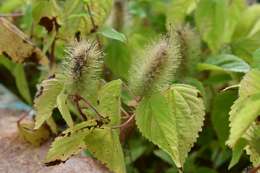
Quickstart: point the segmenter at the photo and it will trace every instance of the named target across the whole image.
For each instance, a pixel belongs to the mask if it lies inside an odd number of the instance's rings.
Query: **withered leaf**
[[[48,64],[48,60],[46,56],[42,53],[40,49],[36,47],[22,31],[21,31],[14,25],[3,17],[0,17],[0,54],[4,53],[6,55],[16,62],[21,63],[25,61],[33,61],[44,65]]]

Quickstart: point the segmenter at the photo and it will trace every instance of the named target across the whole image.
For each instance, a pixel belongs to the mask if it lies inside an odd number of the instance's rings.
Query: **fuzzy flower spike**
[[[65,81],[69,92],[75,93],[79,93],[85,95],[84,93],[90,93],[86,95],[90,95],[93,91],[97,90],[98,82],[100,78],[103,61],[103,52],[99,49],[98,44],[96,41],[86,41],[82,40],[84,41],[76,41],[69,47],[67,52],[68,54],[64,64],[64,71],[67,81]]]
[[[171,83],[174,78],[176,72],[181,60],[180,51],[180,46],[178,36],[174,30],[167,34],[162,36],[158,39],[147,46],[147,48],[140,53],[141,57],[136,59],[135,60],[130,70],[130,78],[129,82],[130,88],[135,95],[142,97],[153,93],[161,90],[166,87]]]

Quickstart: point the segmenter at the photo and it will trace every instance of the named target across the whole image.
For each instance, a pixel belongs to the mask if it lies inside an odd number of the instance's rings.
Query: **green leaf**
[[[100,34],[108,38],[109,38],[123,42],[126,42],[127,40],[126,36],[122,33],[117,31],[113,28],[109,27],[105,27],[103,28],[99,31],[99,35]]]
[[[243,77],[242,81],[240,82],[239,95],[241,98],[246,97],[260,92],[260,71],[258,70],[253,69]]]
[[[55,0],[48,1],[42,0],[38,0],[40,1],[34,1],[32,4],[32,14],[35,24],[38,24],[41,18],[43,17],[47,17],[51,19],[54,17],[57,17],[60,12],[60,9]]]
[[[99,28],[103,25],[109,15],[112,8],[112,4],[113,2],[112,0],[86,1],[85,2],[81,0],[66,0],[64,4],[62,12],[64,12],[59,16],[62,24],[61,28],[60,29],[60,36],[67,38],[70,37],[74,37],[74,34],[79,31],[82,35],[87,34],[91,33],[90,32]],[[92,19],[93,19],[95,26],[93,26]]]
[[[5,2],[2,1],[0,4],[0,12],[3,13],[7,13],[12,12],[23,5],[24,2],[20,0],[11,0],[7,1],[3,1]]]
[[[51,147],[47,154],[45,161],[46,162],[50,162],[58,160],[63,161],[67,160],[72,155],[76,154],[86,147],[84,142],[84,138],[89,134],[96,125],[96,123],[97,122],[89,120],[91,121],[86,121],[78,124],[71,128],[70,128],[63,132],[62,136],[56,138],[54,142],[51,145]]]
[[[24,16],[22,17],[20,26],[25,33],[29,34],[32,28],[33,21],[32,10],[32,5],[33,4],[30,3],[26,4],[26,5],[23,11],[24,11]]]
[[[184,0],[186,1],[180,0],[174,0],[173,2],[172,0],[167,9],[167,23],[170,24],[180,24],[184,23],[186,15],[190,14],[196,7],[196,0]]]
[[[257,49],[253,54],[253,60],[252,67],[254,68],[258,68],[256,69],[260,70],[260,49]]]
[[[120,80],[114,80],[104,85],[101,89],[98,94],[98,103],[99,101],[98,107],[97,107],[101,115],[110,119],[110,123],[109,124],[113,126],[113,125],[117,125],[120,123],[121,117],[120,111],[121,105],[121,99],[120,101],[121,95],[121,89],[122,81]]]
[[[255,5],[251,6],[244,11],[240,17],[240,19],[236,26],[236,28],[232,37],[232,42],[231,44],[232,52],[244,59],[248,61],[252,61],[252,57],[251,53],[255,51],[260,45],[260,40],[259,42],[260,34],[260,19],[259,21],[260,13],[260,5],[256,4],[258,5]]]
[[[239,40],[235,40],[237,41],[232,42],[231,47],[233,53],[238,56],[242,58],[248,62],[252,63],[252,52],[254,52],[258,47],[259,49],[260,43],[259,39],[260,37],[260,32],[255,35],[251,37],[242,38]]]
[[[247,140],[247,144],[245,148],[246,152],[250,155],[250,159],[253,163],[256,166],[260,164],[260,136],[259,137],[260,131],[260,125],[255,122],[260,113],[260,87],[259,85],[260,81],[260,76],[259,78],[260,71],[255,69],[247,73],[244,77],[240,83],[239,94],[239,98],[235,102],[231,109],[230,114],[230,134],[227,143],[230,147],[234,149],[238,145],[239,141],[243,138]]]
[[[73,127],[73,122],[68,106],[66,102],[67,102],[67,98],[68,96],[65,92],[64,90],[58,95],[57,100],[57,105],[60,112],[63,118],[69,127]]]
[[[233,55],[229,54],[222,54],[220,55],[212,56],[208,58],[205,62],[198,65],[198,69],[201,70],[208,70],[217,71],[234,72],[243,72],[245,73],[249,71],[250,69],[250,67],[246,62],[239,58]]]
[[[22,64],[16,64],[12,72],[13,72],[14,78],[15,76],[16,85],[18,89],[19,92],[26,101],[27,103],[31,104],[32,102],[31,95],[30,93],[28,84],[24,70],[24,68]]]
[[[22,64],[18,64],[13,62],[7,58],[3,56],[0,55],[0,65],[3,65],[6,69],[10,71],[10,73],[14,76],[17,88],[22,97],[24,98],[27,103],[31,104],[32,102],[31,95],[30,93],[28,84],[24,70],[24,68]]]
[[[155,150],[153,153],[158,157],[162,159],[164,161],[171,165],[173,165],[173,162],[170,156],[165,152],[161,150]]]
[[[251,95],[247,97],[243,98],[239,98],[234,104],[231,109],[230,114],[230,134],[227,143],[231,148],[233,148],[239,139],[245,134],[248,129],[256,119],[260,112],[260,91],[259,93]]]
[[[36,111],[36,120],[35,127],[36,129],[40,127],[44,122],[50,118],[52,114],[52,110],[56,107],[57,103],[57,97],[61,92],[63,88],[63,85],[60,78],[56,77],[48,79],[47,79],[42,82],[39,90],[34,101],[34,107]]]
[[[202,35],[203,40],[205,41],[213,52],[217,52],[223,44],[224,43],[225,35],[222,33],[225,33],[225,24],[227,13],[227,5],[228,1],[224,0],[219,0],[215,1],[211,0],[202,0],[198,2],[197,8],[195,14],[195,19],[196,25]]]
[[[260,165],[260,125],[256,123],[254,123],[247,131],[244,137],[248,142],[248,146],[246,148],[246,153],[250,155],[250,159],[253,164],[255,167]]]
[[[68,19],[79,18],[83,17],[87,17],[89,16],[85,13],[80,13],[78,14],[73,14],[68,17]]]
[[[95,157],[107,166],[112,172],[117,173],[126,173],[124,159],[122,148],[119,139],[119,133],[115,130],[111,130],[113,129],[105,127],[102,129],[94,129],[92,133],[91,133],[85,138],[85,142],[87,149],[91,151]]]
[[[218,140],[223,148],[225,147],[225,142],[228,138],[229,130],[229,114],[230,108],[237,97],[237,91],[232,90],[228,90],[230,91],[223,92],[215,96],[213,103],[211,119],[212,124],[219,140]]]
[[[201,98],[199,98],[199,91],[192,87],[188,85],[177,84],[172,86],[169,90],[165,91],[164,96],[159,94],[155,94],[150,97],[145,97],[140,103],[137,108],[136,113],[136,122],[139,129],[144,136],[170,155],[173,160],[178,168],[183,167],[184,161],[193,145],[203,124],[204,116],[204,106]]]
[[[244,149],[247,144],[246,140],[244,139],[240,139],[237,143],[232,150],[232,158],[229,165],[228,169],[230,169],[239,162],[239,160],[242,154]]]
[[[249,7],[244,11],[240,17],[240,19],[236,26],[236,28],[233,35],[233,40],[238,40],[242,38],[244,38],[250,36],[252,33],[253,28],[255,30],[254,34],[256,32],[256,28],[253,27],[257,24],[258,20],[259,22],[260,12],[260,5],[257,4]],[[259,27],[258,29],[260,29]]]
[[[237,24],[239,21],[241,17],[241,15],[245,9],[246,9],[247,5],[245,1],[246,0],[233,0],[228,2],[228,10],[226,18],[225,32],[223,33],[225,36],[225,42],[229,44],[232,39],[232,36],[236,28]]]
[[[128,73],[131,62],[130,52],[128,47],[127,47],[128,45],[122,43],[114,40],[110,40],[108,46],[107,46],[105,51],[107,54],[107,56],[105,56],[105,63],[108,68],[109,68],[116,77],[121,77],[125,79],[129,78],[128,77]]]
[[[46,120],[46,122],[50,129],[53,134],[57,135],[58,133],[58,129],[57,125],[54,120],[52,116],[50,118]]]

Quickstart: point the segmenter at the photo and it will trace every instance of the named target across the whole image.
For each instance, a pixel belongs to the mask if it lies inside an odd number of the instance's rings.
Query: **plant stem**
[[[92,28],[91,33],[96,33],[96,32],[98,28],[98,27],[95,23],[93,16],[93,15],[90,8],[88,3],[86,3],[87,10],[90,17],[91,23],[93,27],[93,30]],[[97,34],[96,36],[96,39],[98,43],[99,48],[102,49],[102,46],[99,38]]]
[[[102,119],[103,117],[93,105],[88,101],[84,98],[79,95],[76,95],[77,98],[78,96],[79,101],[82,100],[86,105],[86,106],[91,108],[97,115],[99,119]]]
[[[112,129],[114,129],[121,128],[125,126],[134,119],[135,115],[134,113],[132,116],[131,114],[131,117],[126,121],[124,123],[117,126],[113,126]]]
[[[80,114],[82,119],[86,121],[87,119],[87,117],[82,111],[79,104],[79,100],[78,100],[75,102],[78,110]]]
[[[184,173],[183,170],[183,168],[178,168],[178,172],[180,173]]]

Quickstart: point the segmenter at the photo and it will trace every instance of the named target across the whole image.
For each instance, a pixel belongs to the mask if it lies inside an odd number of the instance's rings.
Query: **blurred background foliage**
[[[74,39],[85,38],[96,38],[106,53],[105,60],[104,79],[108,81],[118,78],[123,79],[127,84],[129,67],[133,58],[138,58],[138,51],[144,48],[145,44],[164,33],[171,27],[175,27],[182,40],[181,46],[183,59],[175,82],[186,83],[196,86],[201,92],[204,98],[207,109],[207,114],[204,127],[196,144],[190,153],[185,165],[185,173],[231,173],[246,172],[251,165],[248,156],[243,153],[237,164],[228,170],[232,154],[225,144],[229,133],[228,120],[230,108],[237,96],[237,88],[235,87],[223,93],[224,88],[238,84],[242,76],[252,68],[260,68],[260,5],[253,1],[235,0],[113,0],[0,0],[0,17],[8,20],[20,29],[41,51],[49,60],[49,65],[40,65],[29,57],[19,63],[12,61],[13,58],[0,48],[0,83],[16,95],[24,105],[14,108],[27,110],[31,107],[33,98],[37,90],[37,84],[46,77],[54,72],[66,55],[64,50]],[[127,164],[128,173],[176,173],[177,169],[168,155],[150,143],[134,130],[123,145]],[[123,102],[128,102],[130,98],[127,93],[123,93]],[[5,44],[5,40],[0,40],[0,47]],[[0,106],[10,108],[10,103]],[[0,27],[0,38],[4,34]],[[55,121],[60,121],[58,113]]]

